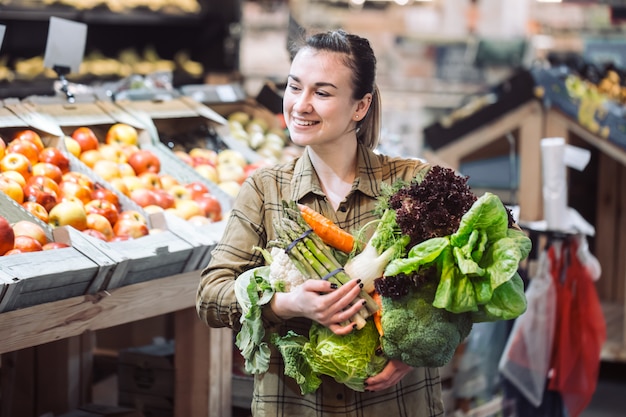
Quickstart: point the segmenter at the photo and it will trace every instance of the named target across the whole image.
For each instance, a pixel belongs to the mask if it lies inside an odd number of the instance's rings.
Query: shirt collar
[[[357,190],[370,197],[377,197],[380,193],[380,183],[382,179],[382,167],[380,161],[374,153],[359,143],[357,150],[357,162],[359,175],[356,178],[352,188],[352,192]],[[294,201],[300,201],[303,197],[309,193],[313,193],[322,196],[324,195],[322,189],[309,156],[309,147],[304,149],[302,156],[296,162],[291,187],[291,199]]]

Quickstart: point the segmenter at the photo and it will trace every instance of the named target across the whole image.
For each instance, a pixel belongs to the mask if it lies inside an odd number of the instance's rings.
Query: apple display
[[[21,235],[19,236],[15,236],[14,243],[14,249],[17,249],[21,251],[21,253],[42,251],[42,244],[36,239],[30,236]]]
[[[129,155],[128,162],[138,176],[144,172],[149,172],[160,173],[160,161],[158,157],[152,151],[145,149],[141,149]]]
[[[22,154],[27,157],[32,165],[39,162],[39,150],[35,144],[31,142],[24,140],[12,140],[7,146],[5,154],[16,153]]]
[[[60,168],[63,173],[70,172],[70,164],[69,159],[60,149],[52,147],[47,147],[39,152],[38,158],[40,162],[47,162],[55,165]]]
[[[36,146],[40,152],[45,146],[41,137],[38,133],[31,129],[24,129],[14,133],[12,139],[15,140],[25,140],[31,142],[36,145]]]
[[[85,212],[88,214],[91,213],[99,214],[106,218],[112,226],[118,221],[120,213],[115,204],[107,200],[101,199],[96,199],[90,201],[84,205]]]
[[[0,159],[0,171],[16,171],[20,173],[27,180],[31,175],[32,169],[32,165],[29,159],[25,155],[17,153],[6,153],[2,159]]]
[[[24,201],[24,194],[23,187],[16,181],[8,177],[0,176],[0,191],[4,192],[8,196],[19,204],[22,204]]]
[[[35,239],[42,245],[46,244],[48,242],[48,238],[45,231],[42,226],[31,221],[27,220],[19,220],[13,224],[12,228],[15,236],[29,236]]]
[[[34,201],[25,201],[21,204],[23,208],[35,217],[39,218],[39,219],[45,223],[48,223],[48,211],[40,204]]]
[[[71,135],[72,138],[77,141],[81,148],[81,154],[89,150],[94,150],[98,149],[99,145],[99,141],[93,130],[88,127],[79,127],[73,131]]]
[[[55,228],[62,226],[70,226],[80,231],[84,230],[87,225],[87,215],[84,206],[78,202],[69,200],[65,200],[60,202],[51,209],[49,213],[49,225]]]
[[[139,238],[145,236],[149,234],[149,230],[146,224],[139,220],[131,218],[122,218],[116,223],[113,228],[115,236],[127,236],[134,239]]]
[[[63,137],[65,147],[69,153],[71,153],[74,157],[79,158],[80,155],[82,151],[81,147],[78,141],[77,141],[73,138],[70,136],[64,136],[64,139]]]
[[[0,256],[4,255],[8,251],[14,248],[14,240],[15,236],[11,225],[8,220],[4,217],[0,215]]]
[[[58,166],[48,162],[36,162],[32,167],[32,176],[45,176],[52,179],[57,183],[62,181],[63,172]]]
[[[215,195],[208,193],[203,194],[203,195],[195,197],[194,199],[199,205],[205,217],[209,218],[213,221],[220,221],[222,218],[222,209],[221,204],[218,199]]]
[[[96,230],[100,232],[105,236],[105,240],[108,241],[114,236],[113,227],[110,221],[104,216],[100,214],[91,212],[87,214],[87,230],[91,229]]]
[[[108,144],[114,143],[119,144],[136,145],[138,142],[138,132],[134,127],[124,123],[116,123],[111,126],[108,130],[106,134],[105,141]]]
[[[66,179],[67,180],[62,180],[59,184],[59,201],[70,200],[77,200],[85,204],[91,200],[92,200],[91,193],[92,195],[92,190],[88,187],[82,183],[78,182],[71,181]]]

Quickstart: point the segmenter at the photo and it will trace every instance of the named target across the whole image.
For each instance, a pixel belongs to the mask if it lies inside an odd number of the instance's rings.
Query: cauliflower
[[[288,292],[297,286],[301,284],[307,279],[297,268],[288,255],[285,250],[277,247],[273,247],[270,253],[271,259],[270,268],[269,281],[275,291]]]
[[[441,367],[451,360],[456,349],[470,333],[473,322],[470,313],[454,314],[443,309],[435,308],[432,304],[437,286],[434,282],[426,282],[417,288],[413,287],[404,295],[398,298],[382,296],[382,304],[381,323],[383,334],[381,338],[382,350],[388,358],[400,360],[409,365],[416,367]]]

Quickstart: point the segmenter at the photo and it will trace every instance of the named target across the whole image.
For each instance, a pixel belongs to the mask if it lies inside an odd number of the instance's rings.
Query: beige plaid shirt
[[[329,218],[345,230],[354,231],[375,218],[373,211],[381,191],[380,184],[384,182],[391,184],[399,178],[410,180],[424,165],[420,160],[397,158],[379,155],[359,145],[358,154],[359,173],[347,197],[336,212],[325,197],[306,150],[301,158],[293,162],[257,171],[245,181],[235,202],[222,239],[214,250],[208,265],[203,271],[197,295],[197,308],[200,319],[212,327],[229,327],[237,331],[240,327],[239,319],[241,312],[234,293],[234,283],[237,276],[247,269],[265,264],[259,251],[252,250],[253,246],[265,247],[268,241],[276,238],[272,223],[282,216],[282,200],[296,201],[311,207]],[[350,417],[432,417],[444,415],[438,369],[418,368],[409,374],[396,386],[381,392],[356,392],[329,378],[322,377],[324,381],[316,393],[303,396],[297,384],[292,378],[284,376],[282,359],[277,349],[273,348],[269,371],[255,377],[255,386],[251,408],[254,417],[318,417],[330,415]],[[263,311],[266,328],[283,334],[290,329],[307,336],[310,322],[305,319],[281,320],[267,308]]]

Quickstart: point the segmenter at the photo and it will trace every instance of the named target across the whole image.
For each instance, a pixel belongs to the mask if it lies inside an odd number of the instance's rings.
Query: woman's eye
[[[329,94],[327,92],[323,91],[317,91],[316,94],[320,96],[325,97],[329,96]]]
[[[293,91],[298,91],[299,89],[299,87],[295,85],[290,84],[289,86],[288,84],[288,88]]]

